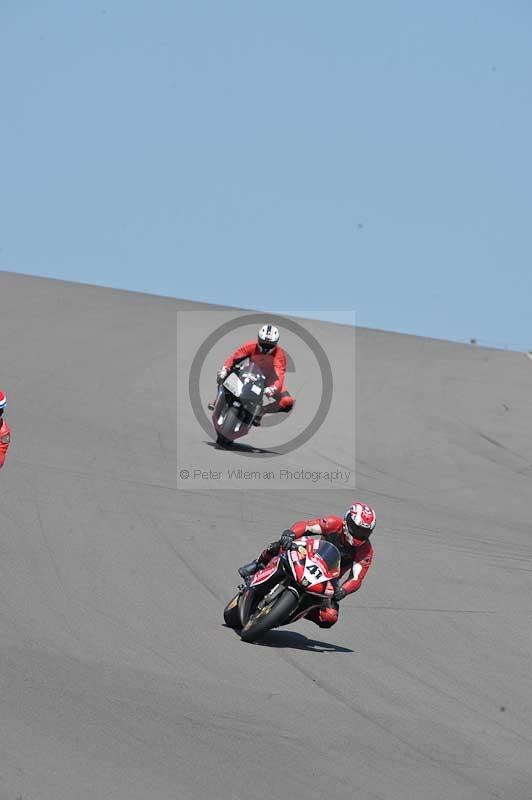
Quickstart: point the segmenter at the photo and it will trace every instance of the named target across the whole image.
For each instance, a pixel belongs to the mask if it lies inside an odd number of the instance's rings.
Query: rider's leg
[[[293,398],[285,388],[281,394],[279,398],[279,411],[286,412],[291,411],[293,407],[295,402]]]
[[[264,566],[257,560],[253,560],[253,561],[240,567],[238,570],[239,573],[242,578],[248,578],[252,576]]]
[[[279,554],[280,548],[280,541],[274,541],[261,552],[257,558],[248,564],[246,564],[239,568],[239,574],[244,578],[250,577],[258,571],[268,565],[274,556]]]
[[[334,601],[325,601],[322,607],[313,609],[306,615],[306,619],[310,620],[316,624],[321,628],[330,628],[338,621],[339,611],[338,603]]]
[[[283,389],[274,402],[263,407],[262,415],[282,412],[288,412],[292,410],[295,402],[293,398],[287,390],[283,388]]]

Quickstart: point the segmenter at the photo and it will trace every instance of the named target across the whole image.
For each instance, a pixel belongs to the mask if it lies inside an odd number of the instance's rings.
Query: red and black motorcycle
[[[239,590],[224,609],[224,619],[227,626],[239,630],[242,640],[250,642],[261,638],[271,629],[294,622],[304,616],[312,609],[321,607],[326,599],[332,598],[334,591],[334,582],[340,575],[340,553],[336,546],[326,540],[315,537],[302,537],[293,543],[290,548],[272,559],[267,566],[255,573]]]

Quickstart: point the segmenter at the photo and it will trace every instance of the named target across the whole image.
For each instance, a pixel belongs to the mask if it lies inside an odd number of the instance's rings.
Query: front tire
[[[226,416],[221,426],[219,436],[226,441],[233,441],[228,437],[234,436],[234,428],[239,419],[238,412],[235,408],[231,407],[227,412]]]
[[[295,609],[299,603],[299,598],[291,591],[287,589],[273,603],[265,606],[253,615],[242,629],[240,635],[243,641],[251,642],[261,638],[270,630],[283,623]]]
[[[236,594],[225,608],[223,613],[224,617],[225,624],[229,627],[235,629],[240,628],[240,621],[238,603],[240,593]]]

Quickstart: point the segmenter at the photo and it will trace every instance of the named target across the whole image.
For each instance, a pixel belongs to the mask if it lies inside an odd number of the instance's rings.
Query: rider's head
[[[1,390],[0,393],[0,419],[1,419],[7,405],[7,400],[5,395]]]
[[[353,546],[357,546],[367,541],[375,527],[376,523],[376,516],[373,508],[364,503],[356,502],[347,509],[344,518],[344,534],[348,543]]]
[[[279,342],[279,332],[278,328],[270,324],[265,324],[259,329],[258,334],[257,343],[261,352],[265,353],[273,351]]]

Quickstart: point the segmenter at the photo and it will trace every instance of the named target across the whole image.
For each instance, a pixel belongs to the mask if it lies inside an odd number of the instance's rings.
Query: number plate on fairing
[[[239,397],[242,392],[243,384],[239,377],[235,373],[231,373],[226,379],[223,384],[225,388],[229,390],[234,396]]]
[[[322,581],[324,577],[323,571],[319,568],[317,564],[312,561],[307,557],[305,563],[302,583],[306,586],[311,586],[316,584]]]

